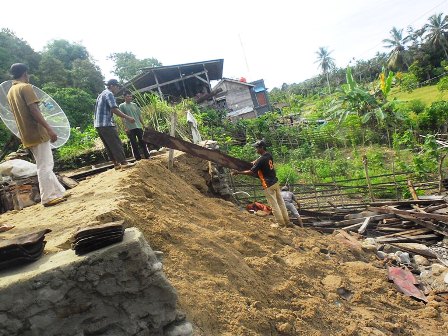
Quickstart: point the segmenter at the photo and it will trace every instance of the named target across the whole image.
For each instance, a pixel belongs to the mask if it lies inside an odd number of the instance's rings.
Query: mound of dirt
[[[240,210],[231,203],[209,195],[203,176],[206,170],[205,162],[184,155],[177,157],[174,171],[170,172],[162,158],[140,162],[128,171],[109,171],[82,182],[74,189],[68,201],[54,208],[44,208],[38,205],[13,213],[2,215],[0,223],[15,224],[16,228],[3,234],[7,236],[43,227],[51,228],[53,232],[48,235],[47,253],[68,248],[68,239],[76,227],[94,223],[125,219],[127,226],[135,226],[143,232],[153,249],[164,251],[164,272],[179,294],[179,305],[196,328],[196,335],[427,335],[441,335],[441,330],[448,330],[448,306],[431,295],[427,305],[400,294],[387,279],[386,271],[373,255],[343,243],[334,236],[325,236],[309,229],[294,228],[282,229],[271,228],[272,219],[253,216]]]

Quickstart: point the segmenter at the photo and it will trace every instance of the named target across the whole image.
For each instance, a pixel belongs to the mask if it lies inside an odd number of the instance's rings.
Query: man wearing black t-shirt
[[[256,148],[257,152],[260,156],[257,160],[253,162],[253,166],[250,170],[242,171],[234,171],[233,174],[241,174],[253,176],[259,178],[263,187],[267,201],[276,219],[280,226],[285,226],[289,225],[289,218],[285,204],[281,194],[273,163],[273,158],[271,154],[266,151],[266,143],[262,140],[258,140],[253,146]]]

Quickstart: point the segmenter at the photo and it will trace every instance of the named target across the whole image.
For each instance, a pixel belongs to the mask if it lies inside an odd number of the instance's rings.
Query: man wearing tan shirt
[[[44,206],[52,206],[60,203],[66,200],[64,196],[65,189],[59,182],[53,171],[54,163],[50,143],[57,141],[57,135],[43,117],[39,107],[39,100],[29,82],[28,67],[22,63],[16,63],[11,66],[10,71],[13,78],[13,84],[7,96],[10,107],[16,121],[22,143],[24,147],[30,149],[36,161],[41,201]]]

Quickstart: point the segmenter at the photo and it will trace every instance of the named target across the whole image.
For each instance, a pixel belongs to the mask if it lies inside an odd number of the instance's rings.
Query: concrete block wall
[[[133,228],[126,229],[123,242],[93,252],[83,256],[76,256],[72,249],[43,257],[35,263],[0,273],[0,336],[18,336],[62,336],[113,335],[162,336],[188,336],[193,334],[192,325],[186,321],[185,316],[176,310],[177,293],[162,273],[162,264],[139,230]]]

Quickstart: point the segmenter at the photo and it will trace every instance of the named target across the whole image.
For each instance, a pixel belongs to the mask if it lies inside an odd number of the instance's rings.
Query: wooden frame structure
[[[126,89],[133,91],[143,92],[154,91],[158,93],[160,97],[164,98],[168,97],[179,98],[191,98],[201,94],[208,94],[212,91],[210,81],[215,80],[221,80],[223,71],[223,59],[216,60],[212,60],[174,65],[148,68],[143,68],[141,73],[137,75],[124,85],[119,94],[119,95]]]

